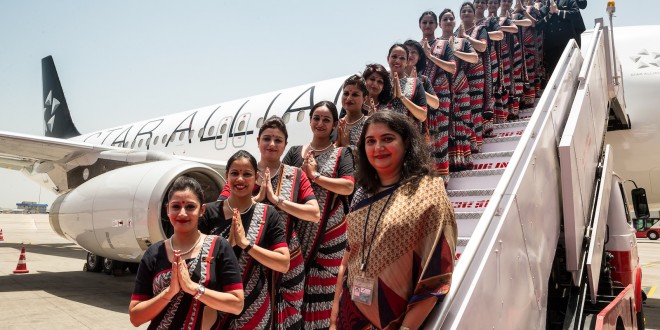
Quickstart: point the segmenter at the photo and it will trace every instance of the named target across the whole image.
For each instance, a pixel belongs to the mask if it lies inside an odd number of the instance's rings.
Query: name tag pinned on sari
[[[361,303],[370,306],[373,298],[374,280],[371,278],[364,277],[359,275],[354,281],[353,285],[351,289],[351,298],[353,301]]]

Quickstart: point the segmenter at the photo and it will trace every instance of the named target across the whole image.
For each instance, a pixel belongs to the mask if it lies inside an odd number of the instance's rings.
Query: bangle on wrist
[[[312,175],[312,182],[314,182],[321,176],[320,172],[313,172]]]
[[[203,295],[204,295],[205,291],[205,287],[201,284],[199,284],[197,288],[197,292],[194,296],[194,299],[197,300]]]
[[[284,198],[280,196],[278,199],[277,203],[276,203],[275,207],[280,208],[281,208],[281,206],[285,200]]]

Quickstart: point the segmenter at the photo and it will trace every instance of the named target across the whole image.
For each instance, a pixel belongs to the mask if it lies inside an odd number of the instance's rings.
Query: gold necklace
[[[310,149],[316,153],[321,153],[327,150],[334,145],[331,141],[330,144],[328,146],[321,149],[316,149],[311,146],[311,142],[308,146],[309,150]]]
[[[351,126],[356,124],[358,122],[364,118],[364,114],[362,114],[361,117],[356,120],[352,122],[348,122],[348,120],[346,120],[346,124]]]
[[[272,176],[274,176],[278,174],[281,170],[283,166],[283,165],[280,161],[280,165],[278,166],[277,167],[277,172],[276,170]],[[265,173],[265,169],[263,170],[260,168],[257,169],[263,173]],[[266,166],[266,169],[271,169],[270,167]]]
[[[253,202],[249,207],[244,210],[245,211],[240,212],[240,209],[239,211],[241,215],[243,215],[247,213],[252,207],[254,204]],[[224,201],[226,201],[227,205],[232,212],[233,212],[234,208],[231,205],[229,201],[229,198],[228,198]]]
[[[194,245],[188,250],[184,252],[180,252],[180,255],[185,255],[189,253],[197,246],[200,241],[202,236],[200,231],[198,229],[198,238]],[[173,244],[173,240],[174,234],[170,239],[169,241],[171,250],[174,251],[175,251]]]

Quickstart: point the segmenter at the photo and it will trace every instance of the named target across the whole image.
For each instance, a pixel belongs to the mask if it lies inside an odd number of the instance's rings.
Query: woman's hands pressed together
[[[234,241],[232,246],[238,245],[242,250],[250,243],[246,237],[246,235],[241,219],[239,211],[236,207],[233,211],[232,221],[230,235],[233,235],[233,239]]]

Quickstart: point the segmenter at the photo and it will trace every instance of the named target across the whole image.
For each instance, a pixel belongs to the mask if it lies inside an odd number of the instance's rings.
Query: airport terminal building
[[[39,204],[35,202],[28,201],[24,201],[20,203],[16,203],[17,209],[19,210],[23,210],[24,215],[25,214],[43,214],[47,213],[47,210],[48,204]]]

